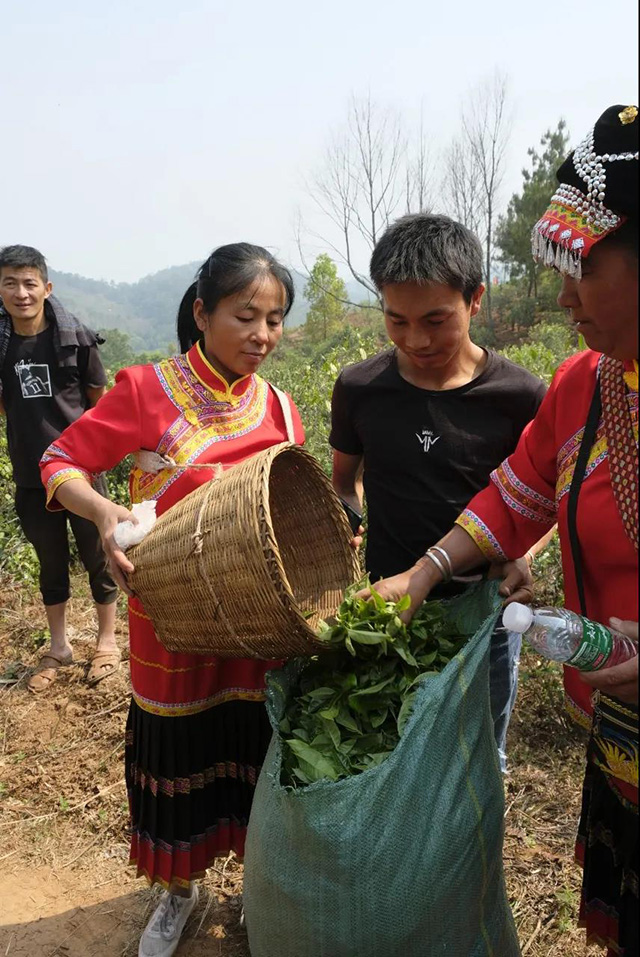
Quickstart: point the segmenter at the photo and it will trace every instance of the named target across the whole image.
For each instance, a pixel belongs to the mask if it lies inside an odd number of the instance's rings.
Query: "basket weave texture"
[[[356,553],[349,543],[352,533],[341,505],[319,463],[300,447],[284,442],[255,455],[195,490],[161,516],[145,539],[128,553],[136,569],[129,577],[130,586],[142,602],[164,647],[174,652],[213,654],[223,658],[244,657],[271,659],[316,654],[320,648],[314,633],[320,619],[334,615],[348,586],[361,574]]]

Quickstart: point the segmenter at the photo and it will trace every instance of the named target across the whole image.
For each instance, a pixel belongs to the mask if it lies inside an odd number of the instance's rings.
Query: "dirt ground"
[[[70,616],[76,663],[65,670],[47,695],[36,699],[25,690],[27,673],[37,660],[45,622],[42,608],[20,589],[0,585],[0,957],[135,957],[140,934],[154,907],[158,892],[135,878],[127,865],[126,800],[122,771],[123,737],[129,690],[126,661],[118,675],[89,690],[83,677],[92,648],[93,616],[86,598],[74,599]],[[584,739],[563,718],[558,670],[529,655],[524,657],[519,697],[510,732],[511,772],[506,781],[505,858],[507,885],[524,957],[579,957],[598,950],[585,949],[584,933],[575,926],[580,877],[572,855],[579,800]],[[246,937],[238,924],[243,867],[232,858],[218,861],[203,884],[200,901],[185,930],[177,957],[250,957]],[[126,624],[120,621],[119,640],[126,659]]]

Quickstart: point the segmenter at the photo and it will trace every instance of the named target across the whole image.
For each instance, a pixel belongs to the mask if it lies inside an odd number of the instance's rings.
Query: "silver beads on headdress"
[[[577,212],[583,215],[588,225],[599,231],[607,232],[619,224],[621,218],[605,206],[607,164],[620,161],[638,160],[639,153],[628,152],[619,154],[597,154],[594,145],[594,128],[590,132],[574,151],[573,160],[576,171],[585,184],[586,196],[579,190],[566,184],[562,184],[551,201],[573,206]]]
[[[581,265],[582,254],[584,247],[584,239],[579,236],[574,236],[572,229],[568,228],[562,229],[559,222],[553,222],[546,216],[537,222],[532,232],[532,253],[535,260],[549,267],[554,267],[561,273],[580,279],[582,274]],[[558,200],[554,197],[553,202],[559,202],[564,205],[573,206],[575,201]],[[576,190],[579,195],[583,196],[580,191]]]
[[[623,224],[637,205],[637,183],[634,187],[629,177],[630,170],[616,165],[620,163],[639,162],[637,125],[621,135],[622,128],[634,124],[638,116],[638,109],[634,107],[621,108],[618,104],[605,111],[588,134],[558,170],[559,184],[547,210],[534,226],[532,233],[532,252],[537,261],[556,268],[561,273],[579,279],[582,273],[582,258],[588,256],[591,248]],[[623,152],[605,152],[605,143],[610,149],[623,147]],[[602,153],[598,152],[595,145],[596,138],[601,145]]]

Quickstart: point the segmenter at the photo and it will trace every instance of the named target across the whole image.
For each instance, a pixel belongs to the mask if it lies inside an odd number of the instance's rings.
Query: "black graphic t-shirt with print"
[[[366,565],[373,581],[404,571],[446,533],[474,495],[488,484],[491,472],[514,450],[524,426],[534,417],[547,389],[542,381],[525,370],[490,350],[482,374],[463,387],[441,391],[424,390],[404,380],[399,372],[394,348],[343,370],[334,387],[330,443],[338,452],[364,456],[364,486],[368,509]]]
[[[3,399],[7,420],[7,438],[14,479],[17,486],[36,488],[41,487],[39,460],[50,443],[56,439],[67,426],[80,417],[88,407],[86,388],[106,385],[106,376],[96,347],[77,349],[77,364],[61,366],[57,363],[53,340],[53,326],[51,322],[42,333],[27,337],[12,333],[0,375],[2,379]]]

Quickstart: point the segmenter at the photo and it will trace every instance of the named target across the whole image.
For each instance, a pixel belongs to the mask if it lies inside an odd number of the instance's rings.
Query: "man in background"
[[[46,691],[55,680],[59,668],[72,662],[73,654],[66,631],[66,613],[70,590],[69,570],[70,558],[67,524],[68,517],[80,556],[88,575],[98,618],[97,646],[86,678],[93,685],[118,670],[120,658],[114,635],[117,589],[110,575],[97,531],[93,523],[61,511],[48,511],[45,491],[40,480],[39,460],[49,445],[104,394],[107,380],[98,351],[99,339],[53,297],[44,256],[31,246],[13,245],[0,249],[0,411],[6,415],[8,449],[13,471],[16,512],[25,536],[34,547],[40,567],[39,582],[52,642],[29,681],[28,688],[34,695]]]

